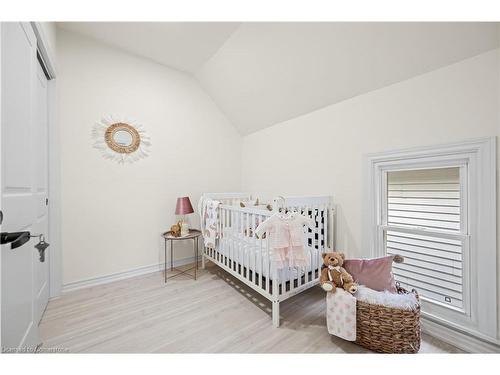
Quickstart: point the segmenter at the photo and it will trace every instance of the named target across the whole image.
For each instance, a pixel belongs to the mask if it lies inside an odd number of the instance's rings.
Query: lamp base
[[[185,221],[184,220],[181,224],[181,236],[185,236],[189,234],[189,224]]]

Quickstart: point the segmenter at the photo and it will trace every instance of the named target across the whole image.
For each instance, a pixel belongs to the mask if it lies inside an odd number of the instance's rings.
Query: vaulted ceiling
[[[244,135],[326,106],[439,68],[498,47],[499,35],[496,23],[240,23],[61,23],[60,27],[86,35],[165,65],[187,72],[195,76],[238,130]]]
[[[199,23],[159,22],[62,22],[57,25],[64,29],[88,36],[137,55],[145,57],[167,66],[190,73],[196,72],[220,47],[238,27],[239,23],[217,23],[203,22]]]

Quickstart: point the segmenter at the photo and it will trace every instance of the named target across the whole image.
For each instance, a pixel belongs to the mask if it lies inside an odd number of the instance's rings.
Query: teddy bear
[[[328,253],[322,253],[323,263],[320,279],[320,284],[325,291],[330,291],[335,293],[337,287],[341,287],[346,291],[352,294],[356,293],[357,289],[357,286],[350,274],[342,267],[345,259],[345,254],[338,252],[332,252]]]

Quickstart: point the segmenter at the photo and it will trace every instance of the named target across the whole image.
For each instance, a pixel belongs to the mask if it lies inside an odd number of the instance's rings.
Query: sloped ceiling
[[[497,47],[498,39],[496,24],[480,23],[274,23],[270,24],[242,24],[196,75],[202,84],[242,134],[247,134],[343,100],[425,73]]]
[[[85,35],[122,49],[131,53],[145,57],[167,66],[189,73],[194,73],[206,62],[238,27],[239,23],[216,23],[204,22],[198,23],[184,22],[64,22],[56,24],[63,29]]]
[[[496,23],[241,23],[103,23],[64,23],[63,28],[81,33],[194,75],[239,131],[244,135],[338,102],[439,68],[498,47],[499,35]]]

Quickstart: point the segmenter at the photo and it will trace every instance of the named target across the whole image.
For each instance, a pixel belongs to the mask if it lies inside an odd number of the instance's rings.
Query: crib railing
[[[206,249],[206,255],[214,261],[266,297],[273,300],[283,300],[299,292],[318,280],[321,267],[321,259],[320,255],[328,246],[329,240],[330,201],[311,202],[306,199],[302,202],[295,198],[290,198],[286,205],[291,209],[295,209],[301,213],[312,218],[315,223],[314,227],[305,231],[306,253],[308,260],[308,266],[278,269],[273,266],[272,254],[267,237],[262,238],[256,237],[255,230],[257,226],[276,212],[249,207],[245,208],[230,204],[222,204],[219,208],[218,233],[220,233],[219,246],[215,249]]]
[[[230,205],[235,205],[239,204],[240,203],[238,202],[251,200],[252,196],[250,193],[205,193],[204,192],[203,197],[208,198],[219,201],[223,204]]]
[[[273,214],[269,211],[252,208],[245,208],[229,205],[221,205],[219,209],[219,233],[221,233],[220,245],[220,249],[224,256],[224,261],[228,261],[232,271],[240,275],[248,284],[266,294],[271,294],[272,260],[270,251],[268,238],[260,238],[256,236],[255,231],[259,224]]]

